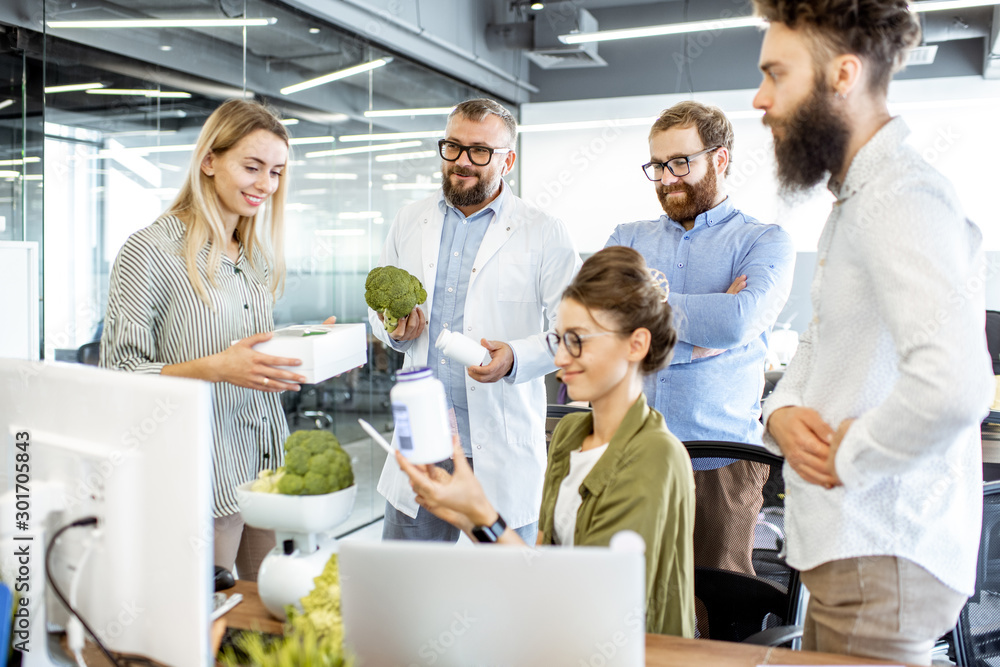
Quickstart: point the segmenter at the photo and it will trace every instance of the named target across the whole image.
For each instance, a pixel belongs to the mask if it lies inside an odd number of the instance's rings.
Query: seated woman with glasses
[[[559,307],[556,333],[549,333],[549,343],[572,400],[590,401],[593,412],[569,414],[560,421],[551,440],[540,514],[538,544],[607,546],[615,533],[630,529],[643,537],[646,547],[646,631],[692,637],[694,630],[693,554],[694,486],[691,464],[683,445],[667,429],[661,414],[648,407],[642,391],[642,375],[655,372],[667,363],[676,340],[665,280],[652,274],[639,253],[628,247],[608,247],[591,256],[565,291]],[[434,465],[412,465],[397,452],[397,462],[409,476],[419,504],[464,531],[475,541],[524,545],[518,534],[507,528],[475,478],[456,439],[453,475]]]

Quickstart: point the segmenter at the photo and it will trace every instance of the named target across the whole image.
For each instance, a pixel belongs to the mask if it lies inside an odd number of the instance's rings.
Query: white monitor
[[[360,667],[415,664],[442,667],[476,665],[576,665],[612,667],[642,667],[645,653],[645,560],[638,535],[639,545],[624,539],[625,548],[563,547],[522,548],[499,546],[466,547],[441,544],[403,541],[376,543],[341,541],[339,559],[345,646],[358,657]]]
[[[94,515],[98,526],[67,530],[52,553],[53,575],[62,590],[68,593],[76,578],[76,609],[111,651],[145,656],[167,665],[188,667],[211,664],[209,629],[213,566],[213,528],[211,512],[211,408],[209,384],[193,380],[136,374],[77,365],[0,359],[0,438],[4,459],[0,468],[0,532],[4,573],[19,572],[20,564],[9,560],[19,550],[29,549],[27,590],[17,593],[29,602],[30,628],[16,627],[15,644],[26,639],[31,650],[23,655],[24,665],[48,664],[46,625],[64,626],[67,616],[45,582],[44,551],[56,530],[78,519]],[[48,612],[42,619],[40,609],[43,599]]]

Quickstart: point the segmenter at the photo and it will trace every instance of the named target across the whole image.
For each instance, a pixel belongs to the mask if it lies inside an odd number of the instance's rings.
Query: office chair
[[[983,485],[983,519],[975,591],[961,612],[954,633],[956,664],[981,666],[1000,664],[1000,482],[991,482]]]
[[[738,443],[707,441],[691,441],[684,443],[693,462],[701,461],[703,470],[695,471],[699,501],[708,507],[696,507],[695,544],[695,591],[699,633],[706,638],[774,646],[786,644],[801,636],[800,616],[802,589],[798,572],[787,564],[782,554],[784,543],[784,484],[782,474],[783,459],[757,446]]]
[[[79,347],[77,351],[77,362],[83,364],[95,366],[99,365],[100,347],[100,340],[87,343]]]
[[[768,398],[768,396],[772,393],[783,376],[784,370],[773,370],[771,371],[765,371],[765,381],[762,393],[762,401]]]
[[[993,369],[994,375],[1000,375],[1000,312],[996,311],[986,310],[986,332],[988,349],[993,365]]]

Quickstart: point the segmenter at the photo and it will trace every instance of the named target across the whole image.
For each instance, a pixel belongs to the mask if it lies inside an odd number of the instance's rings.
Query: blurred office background
[[[752,105],[761,35],[757,27],[724,29],[719,23],[699,32],[573,46],[558,41],[559,34],[723,19],[750,14],[746,0],[571,0],[557,3],[493,0],[8,0],[0,5],[0,241],[36,241],[40,247],[40,355],[46,359],[75,361],[100,334],[111,265],[126,236],[151,223],[174,198],[202,123],[215,107],[229,97],[253,96],[274,106],[286,120],[292,139],[286,249],[289,283],[275,310],[277,325],[318,322],[334,313],[340,322],[365,322],[363,285],[397,209],[436,191],[441,179],[436,143],[452,104],[470,97],[489,96],[512,108],[522,124],[518,161],[507,182],[515,192],[567,221],[584,256],[601,248],[616,224],[660,216],[658,201],[638,166],[648,160],[647,129],[659,110],[690,97],[720,105],[733,119],[738,134],[729,191],[738,206],[764,221],[783,224],[799,250],[795,289],[779,321],[800,332],[811,318],[808,298],[815,244],[833,198],[823,190],[791,207],[775,195],[770,139]],[[1000,310],[1000,219],[994,203],[1000,150],[1000,54],[996,5],[922,13],[926,45],[892,85],[892,109],[906,117],[920,152],[955,184],[968,214],[983,230],[990,263],[984,276],[991,308]],[[372,341],[367,367],[283,398],[291,427],[331,429],[352,452],[360,488],[357,509],[344,531],[380,518],[384,502],[373,490],[385,456],[356,427],[359,415],[389,433],[388,392],[402,357]],[[346,69],[345,78],[298,90],[287,88]],[[135,20],[130,28],[85,22]],[[210,19],[222,25],[189,24]]]

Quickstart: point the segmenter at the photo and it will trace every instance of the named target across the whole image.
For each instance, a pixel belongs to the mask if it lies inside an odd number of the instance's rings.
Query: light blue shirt
[[[464,328],[464,314],[469,281],[476,256],[489,225],[496,220],[507,192],[506,186],[501,186],[501,193],[485,207],[467,218],[461,211],[447,203],[442,193],[438,203],[444,214],[444,219],[436,269],[436,275],[431,312],[428,317],[428,334],[431,345],[428,354],[428,364],[444,385],[448,408],[454,410],[463,450],[467,457],[471,457],[471,434],[466,386],[467,378],[466,366],[444,355],[434,344],[442,330],[462,332]]]
[[[788,296],[792,282],[795,254],[791,238],[777,225],[765,225],[737,210],[728,199],[697,217],[690,232],[666,215],[656,220],[618,225],[607,244],[633,247],[643,255],[648,265],[663,272],[668,280],[678,339],[669,367],[645,378],[644,389],[649,404],[664,415],[668,429],[682,441],[717,440],[762,445],[762,432],[760,399],[764,382],[764,363],[770,331]],[[720,355],[692,360],[694,346],[725,350]],[[725,294],[736,277],[746,274],[748,286],[737,295]]]

